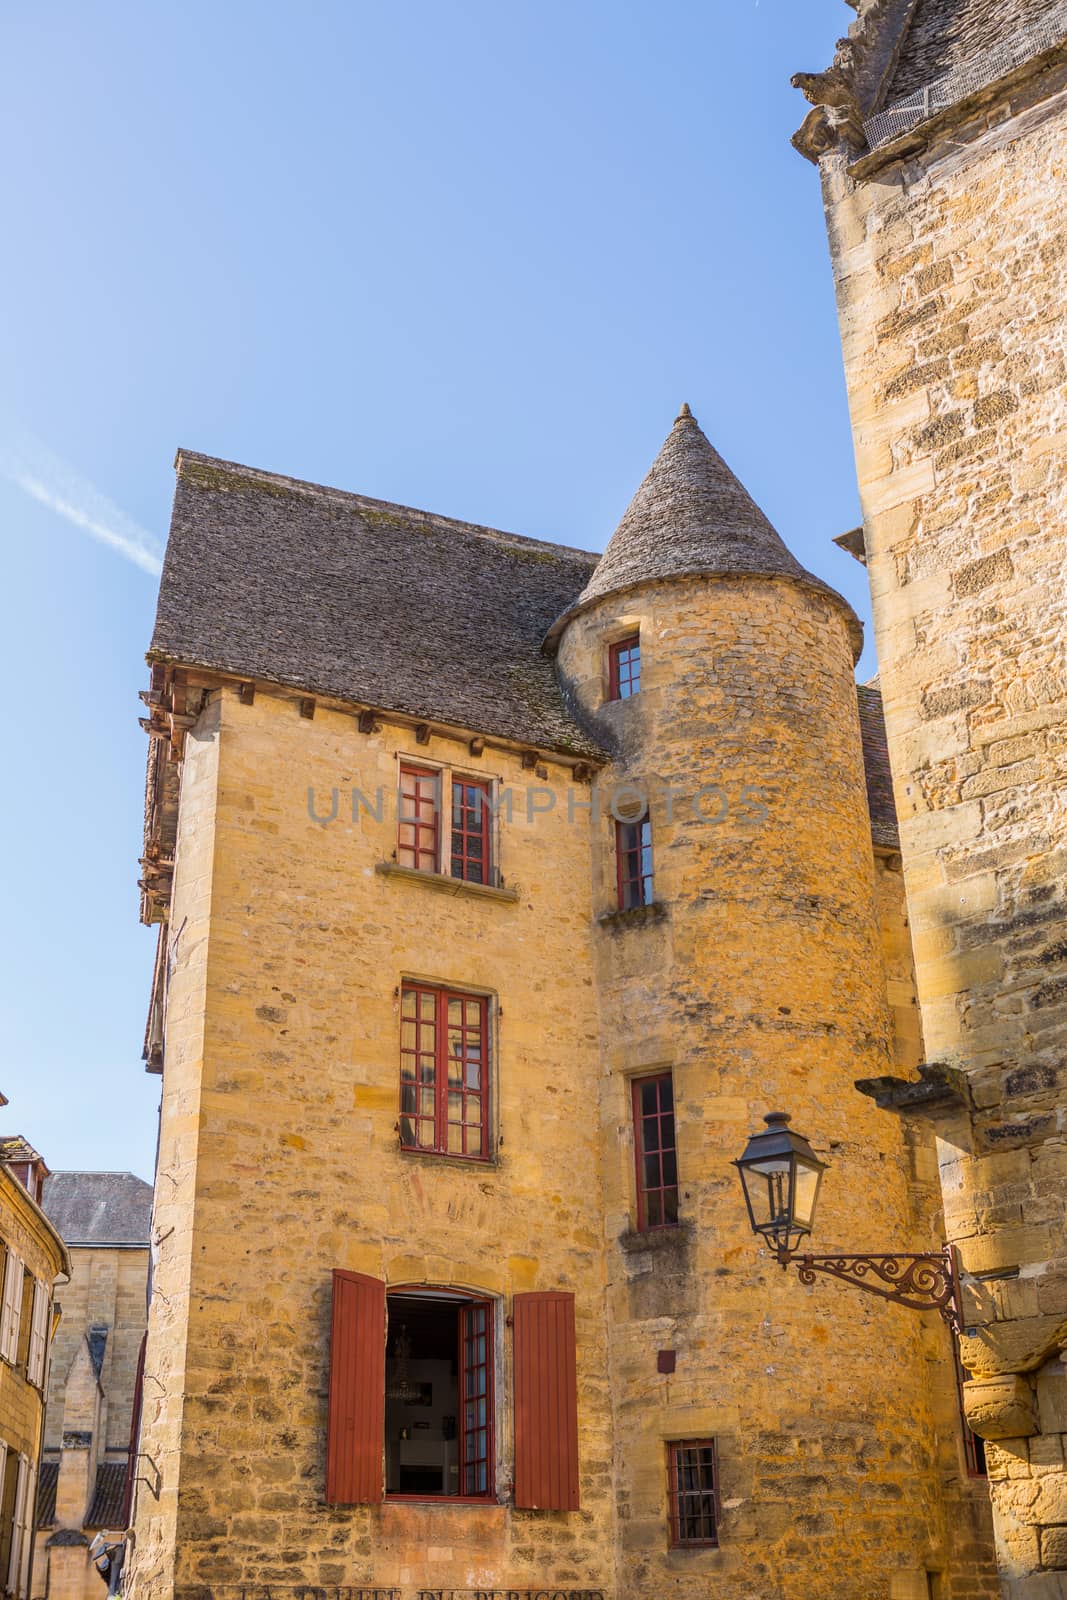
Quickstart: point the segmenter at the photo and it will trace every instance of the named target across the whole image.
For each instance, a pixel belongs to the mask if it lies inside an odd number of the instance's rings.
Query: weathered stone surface
[[[1009,1380],[1046,1362],[1067,1322],[1067,1170],[1063,1158],[1062,1064],[1067,1057],[1067,994],[1056,953],[1067,938],[1064,702],[1067,697],[1067,480],[1062,419],[1065,381],[1064,137],[1067,126],[1067,72],[1052,60],[1030,74],[988,85],[973,106],[915,133],[906,154],[861,160],[838,139],[822,155],[821,166],[865,519],[864,531],[927,1055],[967,1074],[974,1117],[943,1169],[947,1225],[973,1278],[965,1296],[976,1317],[960,1344],[965,1366]],[[999,1548],[1010,1593],[1053,1594],[1061,1580],[1038,1570],[1045,1559],[1041,1528],[1063,1473],[1063,1421],[1056,1382],[1049,1381],[1038,1450],[993,1481]],[[1057,8],[1014,0],[918,0],[885,94],[891,98],[981,55]],[[917,414],[897,419],[896,408],[905,396]],[[857,27],[880,26],[875,7]]]
[[[886,1600],[921,1583],[927,1558],[982,1596],[987,1566],[978,1498],[963,1479],[953,1368],[939,1328],[873,1298],[843,1307],[839,1285],[807,1290],[759,1251],[748,1230],[730,1162],[772,1100],[785,1099],[833,1163],[818,1228],[824,1248],[930,1248],[940,1233],[933,1145],[852,1092],[856,1071],[912,1070],[921,1053],[901,881],[893,852],[872,856],[848,621],[839,602],[788,575],[672,580],[596,601],[565,630],[558,669],[585,724],[612,735],[620,756],[599,778],[649,781],[659,916],[604,922],[616,899],[612,822],[554,761],[538,784],[553,804],[501,818],[498,864],[517,897],[448,894],[407,874],[376,871],[395,850],[395,814],[329,805],[331,790],[395,793],[398,754],[471,769],[470,743],[380,719],[364,734],[353,716],[320,705],[311,720],[283,695],[213,688],[186,743],[174,894],[156,1229],[160,1238],[148,1351],[144,1448],[160,1471],[160,1497],[138,1493],[137,1600],[166,1600],[216,1586],[383,1585],[402,1590],[585,1589],[619,1600],[657,1600],[686,1580],[732,1600],[810,1600],[812,1569],[835,1571],[839,1600]],[[505,1331],[502,1340],[498,1505],[402,1504],[325,1508],[322,1479],[330,1269],[339,1265],[387,1279],[481,1288],[505,1311],[515,1291],[566,1286],[578,1297],[581,1512],[523,1513],[507,1502],[512,1456]],[[405,974],[487,989],[496,999],[497,1160],[479,1169],[398,1150],[396,987]],[[667,1065],[675,1073],[683,1227],[663,1241],[636,1234],[630,1081]],[[667,1537],[666,1441],[713,1436],[719,1444],[723,1534],[718,1550],[671,1552]],[[641,696],[604,706],[605,643],[637,625],[644,641]],[[491,748],[475,770],[524,796],[530,775],[519,751]],[[686,800],[713,786],[727,797],[719,823]],[[675,1352],[675,1372],[659,1372],[662,1349]]]
[[[1033,1391],[1025,1379],[1013,1374],[972,1379],[964,1384],[965,1415],[972,1431],[988,1440],[1024,1438],[1039,1432],[1035,1411]]]

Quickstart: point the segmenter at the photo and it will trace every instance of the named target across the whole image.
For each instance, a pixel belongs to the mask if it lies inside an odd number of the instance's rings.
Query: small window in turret
[[[619,910],[628,910],[652,904],[654,899],[651,822],[646,811],[643,816],[633,821],[617,821],[615,825],[616,837],[616,856]]]
[[[635,634],[611,644],[609,652],[609,695],[612,700],[628,699],[640,691],[641,668],[639,635]]]

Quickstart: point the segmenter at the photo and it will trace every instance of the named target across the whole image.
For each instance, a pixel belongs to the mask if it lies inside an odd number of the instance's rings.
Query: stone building
[[[69,1272],[69,1258],[62,1240],[37,1200],[48,1168],[27,1140],[16,1136],[0,1138],[0,1241],[4,1250],[0,1280],[0,1590],[10,1600],[26,1600],[30,1593],[34,1521],[41,1451],[45,1396],[55,1314],[53,1298],[56,1281]]]
[[[848,542],[869,571],[926,1055],[922,1082],[872,1086],[886,1107],[922,1104],[938,1143],[947,1228],[972,1276],[962,1347],[968,1418],[987,1445],[999,1559],[1008,1595],[1041,1598],[1067,1595],[1067,1242],[1067,1151],[1063,1110],[1067,1067],[1067,658],[1065,286],[1067,282],[1067,7],[1059,0],[859,0],[858,15],[828,72],[795,80],[814,104],[796,143],[821,169],[865,523]]]
[[[784,1104],[829,1163],[817,1231],[821,1250],[936,1250],[942,1235],[933,1140],[854,1092],[854,1079],[913,1074],[922,1054],[878,694],[854,684],[860,627],[843,599],[801,567],[684,408],[602,557],[183,452],[151,654],[143,915],[161,931],[145,1058],[163,1076],[153,1272],[131,1570],[136,1600],[264,1595],[603,1597],[721,1596],[725,1600],[973,1600],[996,1593],[986,1491],[959,1419],[953,1345],[940,1319],[781,1271],[750,1234],[732,1162],[765,1111]]]
[[[89,1558],[88,1546],[95,1533],[118,1539],[128,1523],[130,1444],[138,1371],[146,1325],[152,1188],[132,1173],[63,1171],[49,1175],[43,1186],[42,1207],[66,1243],[70,1258],[70,1280],[61,1291],[62,1318],[54,1341],[40,1479],[33,1595],[55,1600],[100,1600],[102,1582]]]

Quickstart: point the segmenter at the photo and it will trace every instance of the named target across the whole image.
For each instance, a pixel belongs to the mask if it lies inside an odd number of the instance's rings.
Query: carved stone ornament
[[[891,75],[918,0],[845,0],[859,14],[845,38],[839,40],[834,60],[823,73],[796,73],[791,80],[817,110],[808,116],[793,138],[794,147],[808,159],[817,162],[826,151],[843,142],[857,153],[867,149],[863,121],[876,110]]]

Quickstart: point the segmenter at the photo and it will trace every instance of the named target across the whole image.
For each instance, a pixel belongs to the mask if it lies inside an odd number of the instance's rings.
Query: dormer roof
[[[552,646],[569,620],[594,601],[648,582],[687,576],[769,576],[790,578],[825,594],[846,610],[857,657],[862,646],[862,627],[848,603],[826,583],[807,571],[788,549],[772,524],[702,431],[687,405],[683,405],[668,437],[633,498],[585,588],[551,628],[545,643]]]

